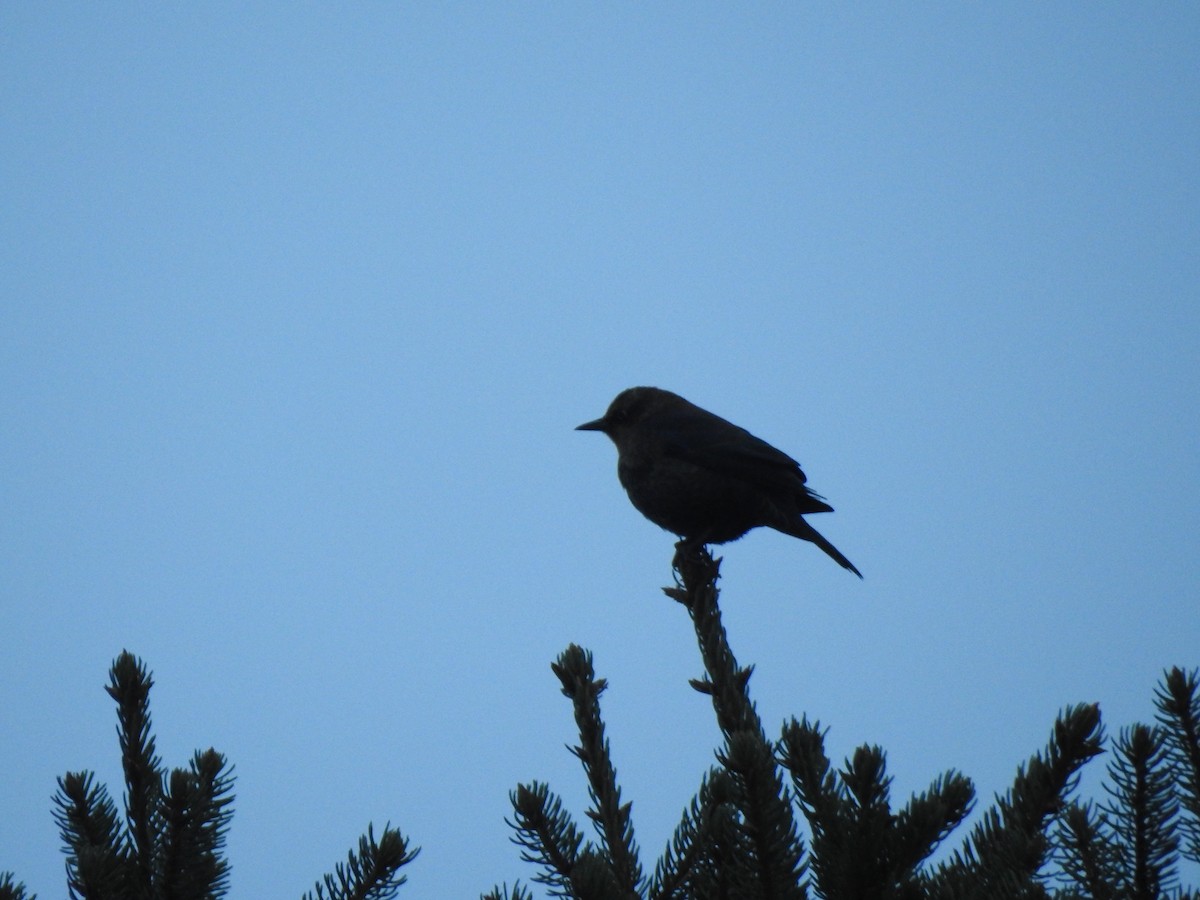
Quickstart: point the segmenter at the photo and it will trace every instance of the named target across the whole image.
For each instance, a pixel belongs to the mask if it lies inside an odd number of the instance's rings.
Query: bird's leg
[[[672,564],[675,587],[664,587],[663,591],[668,596],[691,609],[693,604],[692,593],[705,584],[714,584],[719,575],[720,560],[713,558],[705,545],[694,538],[679,540],[675,547],[675,553]]]
[[[716,581],[720,560],[714,560],[701,538],[684,538],[676,543],[672,565],[675,588],[663,588],[664,593],[679,602],[689,606],[688,593],[698,584],[708,580]]]
[[[687,594],[681,574],[682,568],[688,564],[689,558],[694,557],[697,549],[696,544],[685,538],[678,541],[675,545],[675,551],[672,561],[672,573],[675,587],[663,587],[663,592],[678,602],[686,604],[686,598]]]
[[[691,560],[695,559],[704,548],[704,542],[702,538],[683,538],[675,544],[675,553],[673,558],[672,565],[675,574],[677,585],[679,582],[678,571]]]

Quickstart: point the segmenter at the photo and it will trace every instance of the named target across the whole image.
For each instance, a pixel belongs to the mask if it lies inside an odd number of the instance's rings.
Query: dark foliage
[[[31,896],[26,891],[24,884],[15,882],[11,873],[5,872],[0,874],[0,900],[31,900]]]
[[[861,746],[841,770],[835,773],[823,749],[824,733],[817,724],[793,720],[786,725],[780,747],[782,764],[791,772],[795,791],[812,833],[813,890],[821,898],[877,896],[900,898],[923,897],[918,867],[971,810],[975,791],[969,779],[952,771],[938,778],[927,791],[915,797],[898,813],[892,812],[885,756],[880,747]]]
[[[522,887],[518,881],[511,889],[505,885],[493,887],[493,890],[481,896],[481,900],[533,900],[533,896],[527,889]]]
[[[1183,845],[1183,856],[1193,862],[1200,863],[1200,687],[1197,669],[1187,672],[1177,667],[1166,672],[1155,696],[1159,723],[1164,732],[1168,758],[1174,773],[1181,816],[1178,827]]]
[[[1110,794],[1110,801],[1106,807],[1123,863],[1123,880],[1131,896],[1137,899],[1158,897],[1174,883],[1178,844],[1174,820],[1179,807],[1174,792],[1173,774],[1162,733],[1156,728],[1140,724],[1122,731],[1116,743],[1113,759],[1109,766],[1111,785],[1106,786]]]
[[[1048,830],[1066,803],[1066,798],[1076,785],[1078,768],[1101,751],[1102,733],[1098,706],[1088,705],[1067,708],[1059,717],[1045,753],[1035,754],[1018,772],[1012,788],[987,811],[949,863],[941,865],[926,882],[929,896],[947,898],[1038,898],[1050,896],[1042,878],[1052,847]]]
[[[606,686],[605,680],[595,678],[591,654],[571,644],[552,668],[562,684],[562,693],[572,700],[582,743],[571,750],[581,762],[587,776],[592,807],[588,814],[595,824],[600,838],[601,853],[611,862],[611,874],[623,895],[636,896],[643,879],[630,817],[630,804],[621,804],[621,797],[600,713],[599,698]]]
[[[952,770],[934,778],[928,789],[895,808],[883,749],[862,745],[838,768],[826,757],[824,729],[806,717],[786,723],[779,741],[768,740],[748,691],[752,668],[739,666],[729,645],[717,604],[719,564],[707,551],[681,541],[675,557],[676,585],[665,592],[687,609],[707,676],[690,684],[711,699],[722,741],[717,753],[718,766],[707,772],[649,879],[642,877],[629,803],[622,803],[598,701],[606,682],[595,676],[591,654],[572,644],[552,666],[573,706],[581,741],[573,750],[585,768],[597,843],[590,842],[546,784],[521,785],[512,793],[514,840],[523,848],[522,859],[539,867],[534,879],[556,897],[667,900],[817,897],[832,900],[1197,900],[1197,893],[1176,888],[1178,858],[1200,859],[1200,697],[1196,672],[1168,671],[1156,695],[1159,727],[1139,725],[1123,730],[1114,743],[1106,804],[1098,805],[1074,799],[1081,767],[1101,753],[1105,739],[1098,705],[1070,706],[1059,715],[1046,747],[1020,766],[1012,786],[983,812],[961,845],[932,866],[928,860],[974,809],[975,791],[970,779]],[[482,900],[533,900],[520,885],[496,888]],[[797,810],[807,824],[807,851],[797,826]]]
[[[324,885],[317,883],[313,891],[304,895],[304,900],[385,900],[395,896],[400,885],[405,883],[407,877],[399,875],[400,868],[412,861],[420,848],[409,849],[407,842],[398,830],[385,825],[384,831],[377,842],[370,825],[366,834],[360,837],[358,852],[349,851],[347,864],[337,864],[334,874],[326,874],[323,879]]]
[[[1070,706],[1059,715],[1046,747],[1020,766],[1012,786],[982,813],[961,845],[933,865],[928,860],[974,809],[972,781],[953,770],[934,778],[929,788],[895,809],[885,752],[864,744],[837,768],[825,754],[825,729],[805,716],[787,722],[778,741],[769,740],[748,691],[753,667],[740,667],[728,643],[718,604],[719,563],[703,549],[681,542],[675,558],[676,584],[665,592],[687,610],[707,674],[690,685],[711,699],[721,739],[716,758],[648,877],[635,839],[631,803],[623,800],[599,705],[606,681],[596,676],[591,653],[571,644],[551,666],[572,706],[580,739],[571,750],[583,765],[588,786],[591,841],[547,785],[535,781],[512,792],[514,840],[550,896],[596,900],[754,900],[762,898],[853,900],[1200,900],[1200,892],[1178,886],[1180,861],[1200,862],[1200,673],[1176,668],[1166,671],[1155,693],[1157,724],[1124,727],[1112,743],[1103,803],[1075,798],[1080,768],[1101,753],[1105,740],[1098,705]],[[106,690],[116,703],[125,786],[123,812],[90,771],[70,772],[58,780],[53,814],[65,847],[68,896],[90,900],[203,900],[225,896],[231,871],[223,850],[232,815],[233,770],[216,750],[197,751],[187,766],[166,771],[157,755],[149,711],[150,674],[139,659],[125,652],[114,662]],[[378,840],[370,826],[358,844],[303,900],[391,900],[406,880],[399,871],[418,855],[398,830],[386,825]],[[11,873],[0,872],[0,900],[35,900]],[[534,895],[519,883],[495,887],[481,900],[533,900]],[[808,847],[797,824],[806,823]]]
[[[119,738],[125,782],[124,817],[105,788],[87,771],[69,773],[59,779],[53,810],[66,853],[67,891],[72,900],[216,900],[228,892],[230,868],[223,852],[232,812],[234,778],[224,756],[211,749],[196,752],[187,767],[165,771],[156,753],[149,706],[152,677],[142,662],[126,651],[113,662],[106,691],[117,704]],[[397,872],[416,856],[399,832],[387,826],[377,842],[370,827],[346,865],[339,865],[305,900],[390,900],[404,880]],[[0,900],[35,900],[9,873],[0,873]]]
[[[73,898],[112,898],[200,900],[223,897],[228,888],[229,866],[221,855],[231,814],[233,776],[222,755],[213,750],[197,752],[188,767],[165,771],[156,753],[148,703],[153,680],[143,663],[126,651],[112,664],[107,692],[117,705],[119,737],[126,791],[124,822],[105,787],[96,783],[91,772],[70,773],[59,779],[55,802],[55,815],[67,858],[68,894]]]
[[[513,841],[523,847],[522,860],[539,864],[541,870],[533,879],[549,887],[551,896],[570,896],[572,874],[580,860],[583,837],[568,814],[563,810],[561,800],[550,792],[546,785],[534,782],[528,786],[520,785],[510,796],[514,809],[514,819],[509,822],[516,832]]]

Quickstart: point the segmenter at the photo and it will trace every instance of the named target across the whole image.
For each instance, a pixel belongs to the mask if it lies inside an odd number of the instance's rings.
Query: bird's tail
[[[861,579],[863,577],[860,571],[833,545],[804,519],[797,516],[785,532],[794,536],[813,543],[844,568],[852,572]]]

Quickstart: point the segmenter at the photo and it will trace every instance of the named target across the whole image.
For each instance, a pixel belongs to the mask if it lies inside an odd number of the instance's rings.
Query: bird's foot
[[[675,571],[677,584],[681,569],[689,565],[693,565],[707,558],[712,560],[702,539],[684,538],[676,543],[672,566]]]
[[[690,606],[689,593],[702,584],[715,582],[719,572],[720,559],[714,559],[702,540],[684,538],[676,543],[672,566],[675,586],[662,588],[665,594],[686,606]]]

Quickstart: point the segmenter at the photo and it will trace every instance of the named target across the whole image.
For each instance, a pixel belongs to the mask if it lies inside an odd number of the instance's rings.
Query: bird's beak
[[[604,418],[600,418],[580,425],[575,428],[575,430],[605,432],[607,428],[607,424]]]

